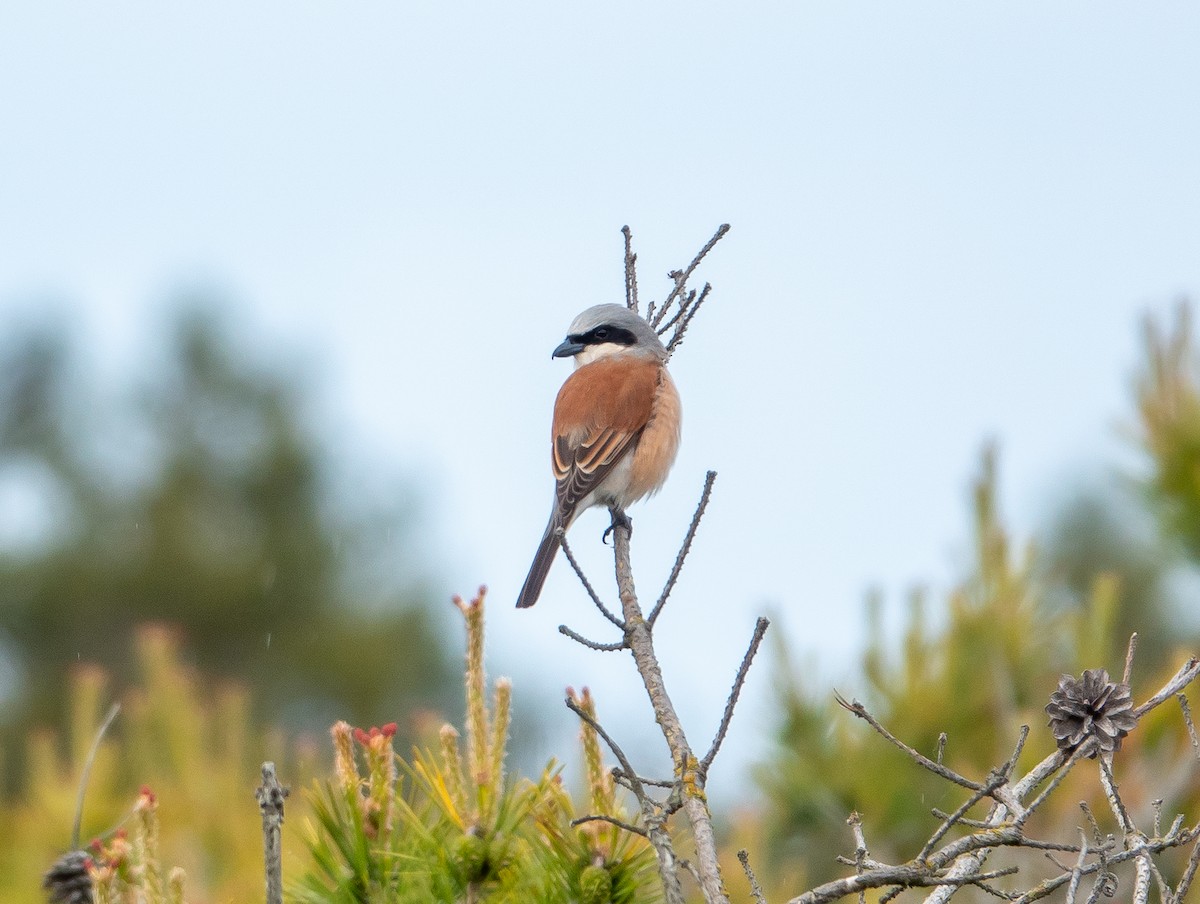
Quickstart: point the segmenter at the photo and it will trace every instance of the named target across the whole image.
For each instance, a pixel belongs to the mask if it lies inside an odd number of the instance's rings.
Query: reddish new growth
[[[364,748],[377,749],[393,737],[397,731],[397,723],[391,722],[379,727],[372,727],[368,730],[355,728],[353,734],[356,741]]]
[[[92,856],[87,857],[87,868],[94,874],[100,873],[107,875],[126,865],[132,850],[126,830],[118,829],[114,834],[112,840],[106,845],[99,838],[93,839],[89,846]]]
[[[156,796],[149,786],[143,785],[140,790],[138,800],[135,809],[152,809],[156,807],[157,801]]]
[[[461,596],[456,594],[452,598],[453,603],[464,615],[468,615],[472,612],[480,610],[487,592],[487,586],[481,584],[476,595],[470,602],[465,601]]]

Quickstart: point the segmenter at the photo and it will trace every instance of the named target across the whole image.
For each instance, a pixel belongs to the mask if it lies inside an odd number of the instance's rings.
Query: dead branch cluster
[[[787,904],[822,904],[871,889],[890,889],[879,901],[889,901],[906,889],[932,887],[927,904],[942,904],[961,887],[974,886],[1001,900],[1023,904],[1040,900],[1063,888],[1068,904],[1113,896],[1118,885],[1117,866],[1132,862],[1134,879],[1129,901],[1146,904],[1154,883],[1164,904],[1183,904],[1200,863],[1200,823],[1187,826],[1181,814],[1164,830],[1157,807],[1152,829],[1139,828],[1123,801],[1115,777],[1113,751],[1103,751],[1097,738],[1091,735],[1071,751],[1058,750],[1018,777],[1014,770],[1030,730],[1024,726],[1009,758],[981,780],[970,779],[943,765],[940,753],[932,760],[894,736],[860,702],[838,699],[841,704],[925,770],[970,792],[954,812],[932,811],[939,824],[915,858],[903,864],[881,863],[870,856],[858,814],[852,814],[848,820],[855,842],[854,856],[837,858],[854,869],[854,874],[825,884],[791,899]],[[1029,821],[1073,769],[1094,758],[1098,763],[1098,777],[1121,832],[1119,837],[1104,834],[1086,802],[1080,806],[1090,829],[1081,830],[1077,843],[1035,838],[1026,831]],[[1017,892],[999,887],[994,880],[1017,874],[1017,867],[985,870],[988,855],[1000,848],[1023,849],[1049,861],[1058,874]],[[1177,699],[1199,758],[1200,747],[1183,690],[1200,676],[1200,659],[1192,658],[1152,697],[1132,711],[1137,720],[1170,699]],[[1166,880],[1154,860],[1161,852],[1192,844],[1188,865],[1174,887]],[[983,801],[991,806],[984,820],[968,819],[967,812]],[[1133,656],[1126,661],[1126,685]],[[964,833],[947,841],[952,832]]]

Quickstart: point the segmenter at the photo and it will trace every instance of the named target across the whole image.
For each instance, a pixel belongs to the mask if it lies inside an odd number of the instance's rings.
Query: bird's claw
[[[632,533],[632,521],[625,512],[615,509],[610,509],[610,513],[612,518],[612,522],[608,528],[603,532],[602,541],[607,546],[609,535],[618,527],[623,527]]]

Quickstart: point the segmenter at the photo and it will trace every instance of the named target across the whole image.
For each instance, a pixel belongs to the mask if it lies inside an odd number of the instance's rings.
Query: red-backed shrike
[[[630,504],[661,489],[675,458],[680,438],[681,408],[678,393],[666,368],[667,352],[654,329],[641,317],[623,305],[603,304],[586,309],[570,325],[566,339],[552,352],[554,357],[574,357],[576,368],[561,387],[555,403],[552,427],[552,468],[556,481],[555,499],[548,524],[517,602],[522,609],[536,603],[565,531],[582,511],[594,505],[606,505],[618,518]]]

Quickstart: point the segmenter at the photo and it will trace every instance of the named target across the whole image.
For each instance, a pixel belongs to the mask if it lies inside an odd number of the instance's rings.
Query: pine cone
[[[1112,683],[1105,669],[1084,670],[1079,680],[1064,674],[1044,711],[1050,716],[1049,723],[1060,750],[1073,751],[1090,735],[1097,739],[1099,751],[1110,752],[1119,749],[1123,737],[1136,726],[1137,720],[1132,711],[1133,707],[1130,687],[1122,683]]]
[[[88,872],[87,863],[89,856],[86,851],[72,851],[63,855],[56,861],[45,875],[43,885],[47,891],[51,904],[92,904],[93,900],[91,879]]]

